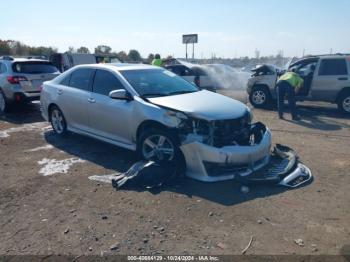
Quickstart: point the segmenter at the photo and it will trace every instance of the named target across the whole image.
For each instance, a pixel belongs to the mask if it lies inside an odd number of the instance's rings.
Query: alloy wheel
[[[346,97],[343,101],[343,107],[344,111],[347,111],[345,112],[350,113],[350,96]]]
[[[170,140],[170,139],[165,136],[161,135],[153,135],[148,137],[144,140],[144,141],[142,145],[142,153],[144,157],[146,160],[163,161],[170,161],[174,159],[175,153],[175,149],[173,144]]]
[[[56,133],[61,134],[64,132],[65,126],[65,121],[63,116],[60,110],[56,109],[53,109],[51,115],[51,119],[52,125]]]
[[[264,92],[260,90],[257,90],[253,92],[253,97],[252,95],[253,101],[254,103],[258,105],[261,105],[265,103],[266,101],[266,96],[265,92]]]

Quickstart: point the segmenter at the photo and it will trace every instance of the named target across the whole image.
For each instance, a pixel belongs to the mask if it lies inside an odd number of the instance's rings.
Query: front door
[[[89,101],[89,116],[90,126],[94,133],[101,137],[110,139],[123,144],[132,145],[132,137],[130,127],[130,122],[134,120],[131,119],[134,102],[130,101],[112,99],[109,97],[109,93],[114,90],[125,89],[114,73],[106,70],[98,69],[96,72],[93,83],[93,91],[91,94]]]

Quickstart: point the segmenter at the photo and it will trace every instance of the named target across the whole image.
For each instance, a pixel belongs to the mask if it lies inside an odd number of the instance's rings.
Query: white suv
[[[296,71],[304,80],[304,86],[298,91],[297,98],[300,100],[321,101],[335,103],[342,112],[350,114],[350,55],[338,54],[336,55],[313,56],[303,58],[291,64],[288,69],[296,69]],[[265,107],[271,104],[277,97],[275,88],[277,80],[281,73],[272,66],[264,65],[252,70],[254,72],[248,83],[247,90],[251,104],[255,107]]]

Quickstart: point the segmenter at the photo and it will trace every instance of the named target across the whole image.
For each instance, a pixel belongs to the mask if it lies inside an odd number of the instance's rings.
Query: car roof
[[[162,68],[163,70],[165,69],[160,67],[142,64],[138,64],[118,63],[110,63],[108,64],[89,64],[76,66],[75,68],[101,68],[120,71],[134,70],[149,69],[157,69],[161,70]]]
[[[36,59],[20,58],[13,58],[11,59],[0,59],[1,62],[13,63],[18,62],[49,62],[48,60]]]

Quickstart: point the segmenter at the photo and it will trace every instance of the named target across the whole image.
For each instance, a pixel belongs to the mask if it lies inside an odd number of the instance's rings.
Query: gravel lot
[[[109,174],[126,171],[135,160],[134,153],[83,136],[71,135],[63,139],[55,137],[48,123],[43,122],[39,110],[39,104],[32,104],[0,118],[0,254],[10,255],[21,254],[41,255],[60,254],[210,254],[240,254],[254,235],[252,244],[246,254],[349,254],[350,236],[350,119],[340,115],[334,107],[327,104],[303,103],[301,108],[302,122],[280,121],[274,111],[254,110],[256,120],[264,122],[272,130],[274,143],[282,143],[296,150],[305,164],[311,169],[315,178],[312,184],[295,190],[266,186],[253,186],[247,194],[241,193],[239,183],[231,181],[222,183],[206,184],[187,179],[180,185],[168,188],[161,192],[115,191],[110,185],[89,181],[88,176]]]

